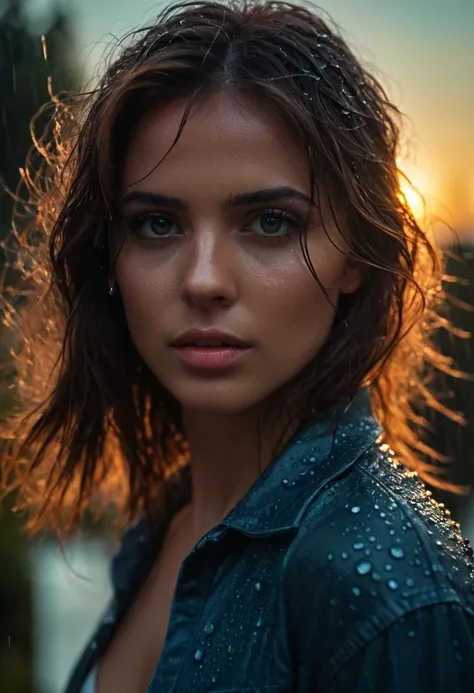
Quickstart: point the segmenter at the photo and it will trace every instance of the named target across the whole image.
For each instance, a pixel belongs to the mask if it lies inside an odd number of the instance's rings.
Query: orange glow
[[[400,187],[402,194],[409,206],[411,211],[416,219],[418,220],[422,219],[425,215],[426,210],[425,205],[422,194],[412,187],[406,182],[403,182]]]
[[[400,171],[407,176],[408,181],[400,174],[400,190],[407,203],[416,219],[420,222],[424,220],[426,216],[434,212],[433,206],[435,201],[436,194],[432,167],[427,163],[424,167],[410,162],[398,161],[398,166]]]

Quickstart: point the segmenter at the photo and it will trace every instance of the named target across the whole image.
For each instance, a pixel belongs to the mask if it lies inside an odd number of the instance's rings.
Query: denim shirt
[[[332,427],[320,422],[293,438],[283,452],[272,462],[233,510],[201,539],[184,560],[179,573],[163,650],[147,693],[203,693],[207,691],[243,693],[446,693],[474,691],[474,565],[471,548],[443,507],[436,504],[418,478],[393,459],[391,452],[377,442],[381,431],[370,410],[368,392],[362,392]],[[163,524],[160,540],[152,539],[143,520],[127,531],[112,564],[113,599],[73,672],[65,693],[79,693],[84,680],[107,648],[157,556],[166,528]],[[190,500],[190,473],[186,466],[174,480],[176,510]]]

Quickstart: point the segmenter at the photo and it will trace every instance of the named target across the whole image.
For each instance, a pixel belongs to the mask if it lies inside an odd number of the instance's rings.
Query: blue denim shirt
[[[251,489],[220,524],[207,533],[184,560],[179,574],[163,651],[148,689],[149,693],[203,693],[207,691],[250,693],[429,693],[474,691],[474,566],[471,549],[446,511],[435,503],[415,474],[406,471],[377,440],[381,431],[370,411],[368,392],[363,392],[334,424],[316,423],[297,436],[259,478]],[[161,527],[161,538],[152,540],[144,521],[127,531],[112,565],[113,600],[72,673],[65,693],[79,693],[86,676],[105,651],[155,560],[166,528]],[[189,469],[185,467],[174,481],[175,509],[190,501]]]

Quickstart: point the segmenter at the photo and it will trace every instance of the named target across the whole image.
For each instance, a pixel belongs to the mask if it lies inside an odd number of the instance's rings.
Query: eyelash
[[[288,221],[291,227],[287,232],[277,235],[269,235],[254,233],[252,234],[269,242],[282,242],[289,238],[294,230],[302,231],[304,225],[293,214],[277,208],[269,208],[263,210],[257,214],[244,226],[247,230],[254,221],[267,215],[273,215],[279,218],[281,222]],[[133,234],[139,237],[143,240],[153,242],[161,240],[162,241],[176,239],[176,235],[161,236],[150,237],[140,233],[140,229],[144,222],[158,218],[163,218],[173,223],[176,223],[172,216],[164,213],[154,212],[147,212],[138,214],[132,217],[128,223],[129,227]]]

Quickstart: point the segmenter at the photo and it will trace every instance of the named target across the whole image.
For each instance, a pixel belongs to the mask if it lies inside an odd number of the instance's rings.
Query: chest
[[[99,662],[97,677],[97,693],[145,693],[161,656],[169,624],[171,609],[179,573],[183,560],[192,547],[190,542],[184,537],[170,535],[165,540],[161,551],[146,580],[121,623],[112,641]]]
[[[100,661],[97,693],[171,693],[199,693],[210,690],[227,691],[251,690],[260,693],[287,693],[292,690],[291,681],[292,673],[284,619],[279,576],[286,551],[278,540],[268,540],[255,548],[253,541],[241,536],[214,543],[210,541],[185,556],[164,550],[139,594],[125,616]]]

